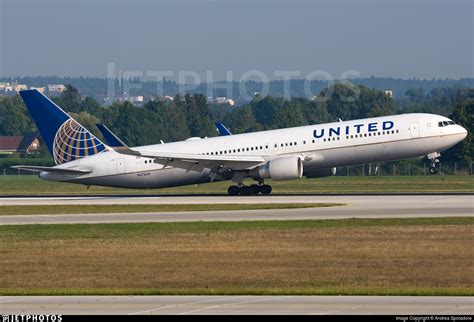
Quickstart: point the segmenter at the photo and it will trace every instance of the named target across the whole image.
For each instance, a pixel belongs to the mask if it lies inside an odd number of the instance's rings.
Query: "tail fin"
[[[106,146],[90,132],[72,118],[47,97],[36,90],[19,91],[22,98],[37,126],[43,139],[45,142],[56,164],[61,164],[92,155],[104,152],[108,150]]]

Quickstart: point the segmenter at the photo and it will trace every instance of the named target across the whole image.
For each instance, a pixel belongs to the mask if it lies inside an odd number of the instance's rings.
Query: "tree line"
[[[218,135],[213,122],[222,121],[234,134],[273,129],[347,120],[412,112],[425,112],[445,115],[467,128],[470,134],[467,139],[445,154],[445,159],[469,162],[473,160],[473,144],[472,135],[474,120],[474,88],[457,87],[435,88],[426,94],[422,88],[409,89],[406,94],[407,99],[397,100],[389,97],[382,91],[359,85],[347,85],[340,82],[322,90],[315,99],[294,98],[287,100],[280,97],[256,97],[249,103],[237,108],[226,105],[209,104],[205,96],[201,94],[176,95],[173,101],[158,98],[145,104],[140,108],[129,102],[116,102],[106,108],[90,97],[83,98],[77,89],[70,85],[61,95],[53,98],[55,102],[98,137],[103,138],[94,124],[104,123],[129,146],[144,145],[183,140],[190,137],[209,137]],[[18,135],[37,130],[19,95],[14,97],[0,96],[0,135]]]

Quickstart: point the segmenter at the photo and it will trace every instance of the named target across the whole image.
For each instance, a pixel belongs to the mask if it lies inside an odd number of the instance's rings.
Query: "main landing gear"
[[[270,194],[273,188],[269,185],[263,184],[263,182],[260,184],[253,184],[249,186],[246,186],[242,184],[239,184],[239,186],[230,186],[228,189],[228,194],[231,196],[235,196],[239,195],[244,196],[253,195],[257,195],[260,193],[266,195]]]
[[[440,162],[438,158],[439,156],[440,158],[440,153],[439,153],[436,152],[429,155],[428,154],[428,158],[431,162],[430,168],[429,169],[429,173],[433,175],[438,173],[440,168]]]

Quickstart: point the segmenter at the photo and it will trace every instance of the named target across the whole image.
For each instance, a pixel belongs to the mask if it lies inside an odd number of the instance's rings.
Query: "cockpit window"
[[[453,125],[456,123],[453,121],[440,121],[439,123],[438,121],[438,126],[440,127],[444,127],[449,125]]]

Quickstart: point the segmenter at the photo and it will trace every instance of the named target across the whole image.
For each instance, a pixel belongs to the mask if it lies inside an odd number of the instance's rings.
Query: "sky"
[[[348,73],[362,77],[371,76],[426,79],[474,77],[474,1],[470,0],[278,0],[155,0],[0,0],[0,77],[51,75],[60,76],[91,76],[106,77],[108,69],[115,74],[121,71],[138,75],[166,71],[175,79],[180,75],[197,74],[204,81],[227,79],[229,70],[236,81],[255,70],[269,79],[281,78],[279,71],[288,71],[303,78],[314,73],[327,74],[338,80]]]

